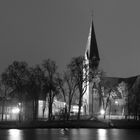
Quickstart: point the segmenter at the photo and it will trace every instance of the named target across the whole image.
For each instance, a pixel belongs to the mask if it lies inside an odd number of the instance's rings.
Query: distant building
[[[0,120],[2,120],[2,116],[3,116],[3,120],[18,120],[19,119],[19,115],[17,114],[19,113],[18,110],[19,112],[18,107],[18,102],[15,100],[7,100],[3,101],[3,99],[0,103]]]

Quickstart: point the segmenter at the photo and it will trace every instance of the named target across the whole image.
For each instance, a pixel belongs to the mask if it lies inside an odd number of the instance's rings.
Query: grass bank
[[[75,120],[72,120],[68,121],[25,121],[21,122],[13,121],[6,121],[0,122],[0,129],[15,129],[15,128],[19,129],[23,129],[38,128],[122,128],[129,129],[133,128],[140,129],[140,121],[128,120],[110,120],[112,121],[104,120],[81,120],[79,121]]]

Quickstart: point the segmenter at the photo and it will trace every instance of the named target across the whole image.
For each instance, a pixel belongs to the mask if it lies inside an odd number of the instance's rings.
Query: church
[[[140,113],[140,92],[139,94],[140,88],[140,76],[128,77],[129,78],[113,77],[107,77],[104,75],[102,73],[99,69],[100,62],[100,58],[94,27],[93,20],[90,27],[90,29],[87,44],[85,54],[85,59],[86,63],[88,66],[88,75],[91,68],[92,70],[92,71],[96,71],[96,73],[93,78],[92,80],[86,80],[87,84],[86,91],[83,97],[83,103],[84,113],[87,115],[95,116],[97,117],[102,115],[103,116],[116,116],[122,118],[130,116],[135,116],[137,117]],[[90,63],[92,63],[92,68],[91,67]]]

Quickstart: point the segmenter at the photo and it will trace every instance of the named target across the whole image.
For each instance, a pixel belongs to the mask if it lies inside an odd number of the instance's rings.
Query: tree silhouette
[[[58,90],[56,80],[57,67],[55,62],[49,59],[46,60],[42,63],[44,64],[42,64],[46,79],[47,79],[47,83],[44,85],[44,89],[46,87],[47,90],[46,95],[47,93],[48,105],[48,112],[49,110],[48,115],[48,119],[51,120],[52,120],[53,115],[52,112],[52,106],[54,101],[54,97],[58,94]]]
[[[88,67],[86,63],[85,62],[85,58],[81,56],[73,58],[72,59],[69,65],[68,64],[68,68],[69,68],[71,72],[73,77],[74,77],[75,83],[76,86],[79,92],[78,106],[79,106],[77,119],[78,119],[79,121],[81,112],[82,100],[84,94],[85,94],[87,87],[88,74],[87,73]]]
[[[2,81],[14,91],[11,92],[11,96],[13,96],[17,98],[20,104],[20,108],[19,119],[20,121],[22,116],[23,110],[23,103],[26,91],[26,87],[28,79],[27,75],[28,71],[28,66],[26,62],[21,62],[15,61],[10,65],[9,65],[7,69],[2,73]]]
[[[27,85],[26,89],[27,87],[28,97],[32,100],[33,104],[33,120],[36,120],[38,116],[38,102],[40,95],[41,94],[43,89],[42,89],[44,77],[44,73],[39,65],[35,66],[37,67],[31,68],[29,69],[28,76],[28,80],[29,78]]]

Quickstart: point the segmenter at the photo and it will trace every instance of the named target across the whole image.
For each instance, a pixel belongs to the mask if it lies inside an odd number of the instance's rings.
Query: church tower
[[[99,64],[100,60],[97,44],[95,33],[93,21],[92,20],[90,27],[90,29],[87,43],[86,47],[85,56],[86,63],[88,66],[88,72],[87,72],[89,75],[89,71],[90,69],[94,71],[98,69]],[[83,97],[83,107],[84,105],[85,114],[89,115],[93,115],[98,114],[98,113],[100,110],[100,105],[99,100],[98,93],[93,87],[93,83],[88,80],[87,81],[87,88],[85,93]]]

